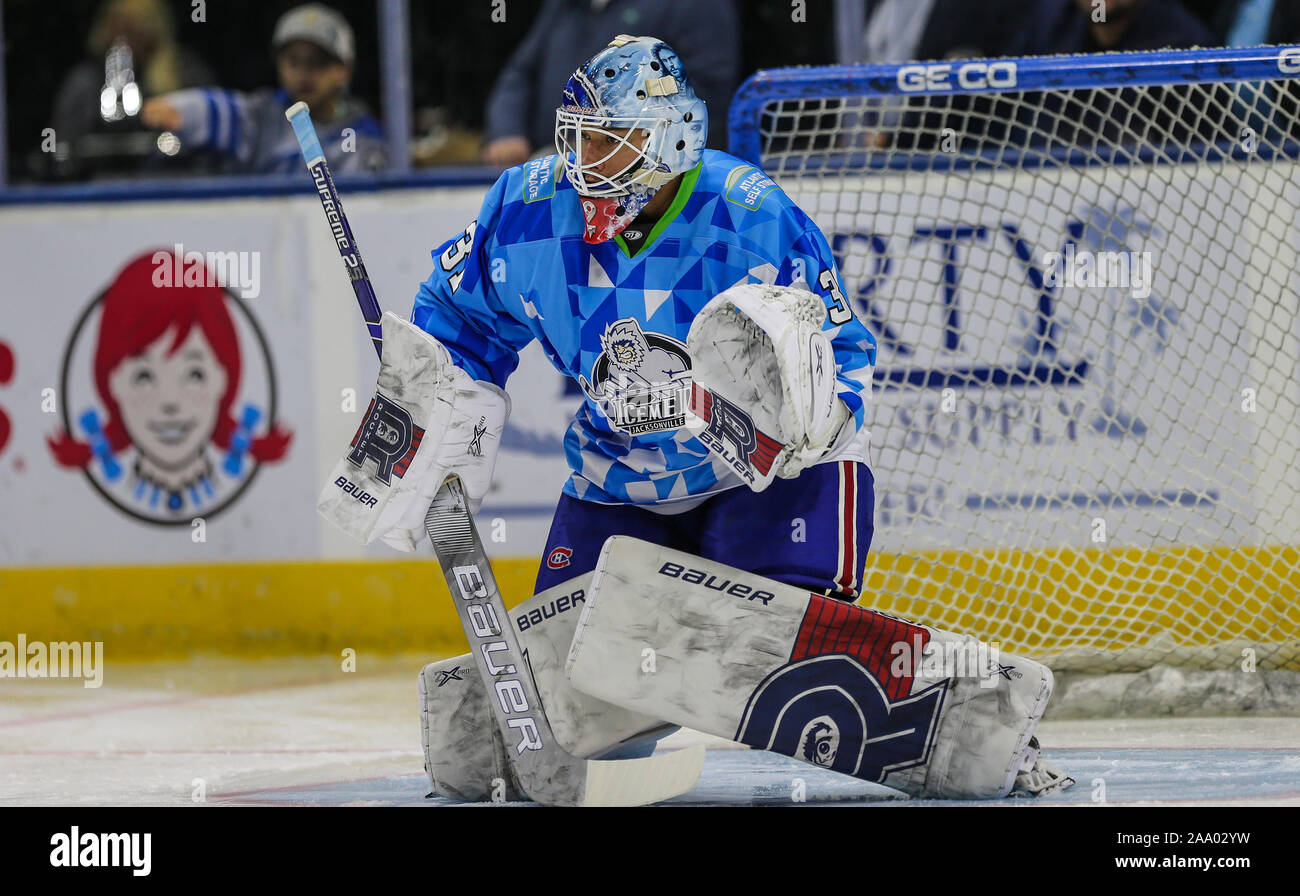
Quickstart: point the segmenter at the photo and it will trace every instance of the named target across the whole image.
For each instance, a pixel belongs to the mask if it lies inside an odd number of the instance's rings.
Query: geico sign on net
[[[1300,48],[1294,47],[1279,50],[1277,64],[1278,68],[1281,73],[1290,74],[1300,72]]]
[[[939,63],[935,64],[901,66],[897,74],[898,89],[907,92],[915,92],[925,90],[941,91],[957,89],[967,90],[991,88],[1008,88],[1016,86],[1017,74],[1016,63],[1011,61],[971,62],[959,64]]]

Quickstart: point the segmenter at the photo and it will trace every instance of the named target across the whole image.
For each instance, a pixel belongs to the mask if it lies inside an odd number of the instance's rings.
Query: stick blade
[[[586,786],[581,805],[591,807],[638,806],[660,802],[685,793],[694,788],[701,774],[705,755],[705,746],[698,745],[687,748],[639,759],[600,761],[588,761]]]

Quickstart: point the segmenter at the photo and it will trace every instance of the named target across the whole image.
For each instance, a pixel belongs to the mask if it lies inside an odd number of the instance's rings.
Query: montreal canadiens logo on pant
[[[373,459],[377,466],[375,477],[385,485],[391,484],[391,476],[403,477],[422,441],[424,430],[414,424],[408,411],[386,396],[376,393],[358,430],[352,441],[348,460],[360,469],[367,457]]]
[[[943,702],[947,680],[907,698],[891,701],[873,675],[859,661],[847,655],[825,655],[799,660],[777,670],[762,681],[751,696],[734,739],[754,747],[797,758],[872,782],[881,782],[886,774],[926,763],[928,759]]]

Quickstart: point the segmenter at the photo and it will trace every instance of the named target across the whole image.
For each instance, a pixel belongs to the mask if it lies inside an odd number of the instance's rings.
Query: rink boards
[[[0,338],[13,357],[12,373],[0,385],[0,406],[12,433],[0,450],[0,496],[7,508],[0,541],[0,628],[50,640],[96,638],[123,658],[208,649],[242,653],[287,652],[351,646],[391,650],[460,644],[456,621],[432,561],[354,545],[319,521],[313,510],[320,484],[354,432],[368,400],[376,368],[353,298],[313,196],[256,198],[9,207],[0,210],[0,237],[21,265],[11,268]],[[1136,620],[1171,623],[1185,645],[1213,644],[1225,628],[1249,644],[1280,629],[1296,631],[1297,551],[1273,546],[1248,527],[1236,545],[1139,546],[1105,553],[1088,545],[1086,523],[1069,546],[1000,551],[977,538],[902,553],[886,536],[927,474],[916,483],[886,480],[878,513],[879,538],[866,592],[896,595],[873,605],[950,628],[978,631],[994,605],[1011,605],[1026,619],[1047,600],[1057,609],[1003,645],[1050,653],[1072,642],[1091,614],[1112,612],[1095,599],[1132,566],[1167,570],[1120,611]],[[234,437],[199,439],[200,475],[171,495],[136,476],[181,428],[150,437],[149,420],[121,419],[128,440],[105,448],[114,403],[129,418],[116,367],[101,360],[136,339],[139,320],[106,312],[119,272],[134,258],[179,246],[230,271],[223,311],[236,348],[216,352],[227,389],[184,396],[194,433],[224,414],[233,421]],[[539,353],[530,350],[510,383],[514,412],[480,524],[509,603],[529,595],[551,510],[567,471],[559,442],[578,399]],[[361,193],[344,199],[382,306],[404,316],[432,262],[429,251],[475,216],[482,187]],[[62,429],[90,456],[80,464],[50,448]],[[1204,600],[1206,626],[1187,628],[1177,603]],[[163,308],[151,312],[165,324],[199,312]],[[1092,445],[1057,449],[1077,454],[1082,467],[1095,455]],[[273,420],[280,445],[257,456],[253,444],[271,441]],[[898,391],[880,405],[896,414]],[[882,447],[892,428],[878,421]],[[1265,495],[1258,477],[1247,491]],[[1186,572],[1223,571],[1200,579]],[[1274,519],[1294,519],[1293,506]],[[918,563],[936,571],[917,577]],[[1001,581],[988,571],[1013,571]]]
[[[883,611],[996,641],[1005,652],[1021,651],[1052,661],[1055,669],[1089,668],[1098,651],[1122,652],[1134,670],[1178,645],[1183,661],[1232,669],[1244,660],[1247,648],[1260,667],[1300,670],[1291,641],[1277,644],[1277,633],[1297,630],[1300,610],[1292,596],[1300,590],[1300,552],[1296,549],[1193,549],[1092,552],[1063,550],[1011,557],[1006,554],[947,552],[914,557],[875,555],[868,574],[863,602]],[[252,655],[344,650],[460,652],[467,648],[437,563],[360,560],[116,567],[59,567],[0,570],[0,630],[23,631],[46,640],[101,640],[116,658],[143,658],[207,651]],[[510,607],[530,596],[539,561],[534,558],[496,558],[493,567]],[[1157,583],[1117,608],[1106,591],[1137,562],[1155,566]],[[1100,622],[1127,621],[1130,633],[1110,638],[1104,647],[1087,641]],[[1170,631],[1170,637],[1149,644],[1138,631]],[[1265,574],[1247,579],[1236,573],[1244,561]],[[1015,570],[1006,580],[990,585],[991,569]],[[1013,626],[1024,628],[1020,637],[1007,636]]]

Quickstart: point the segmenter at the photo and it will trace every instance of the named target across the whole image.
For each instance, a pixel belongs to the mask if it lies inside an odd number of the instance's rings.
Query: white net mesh
[[[1039,656],[1058,670],[1137,672],[1162,663],[1206,669],[1300,669],[1300,169],[1296,163],[1300,86],[1282,79],[906,96],[853,94],[836,76],[821,88],[765,105],[756,121],[764,167],[830,238],[855,310],[880,343],[870,424],[878,511],[864,603]],[[1059,58],[1062,80],[1081,62]]]

